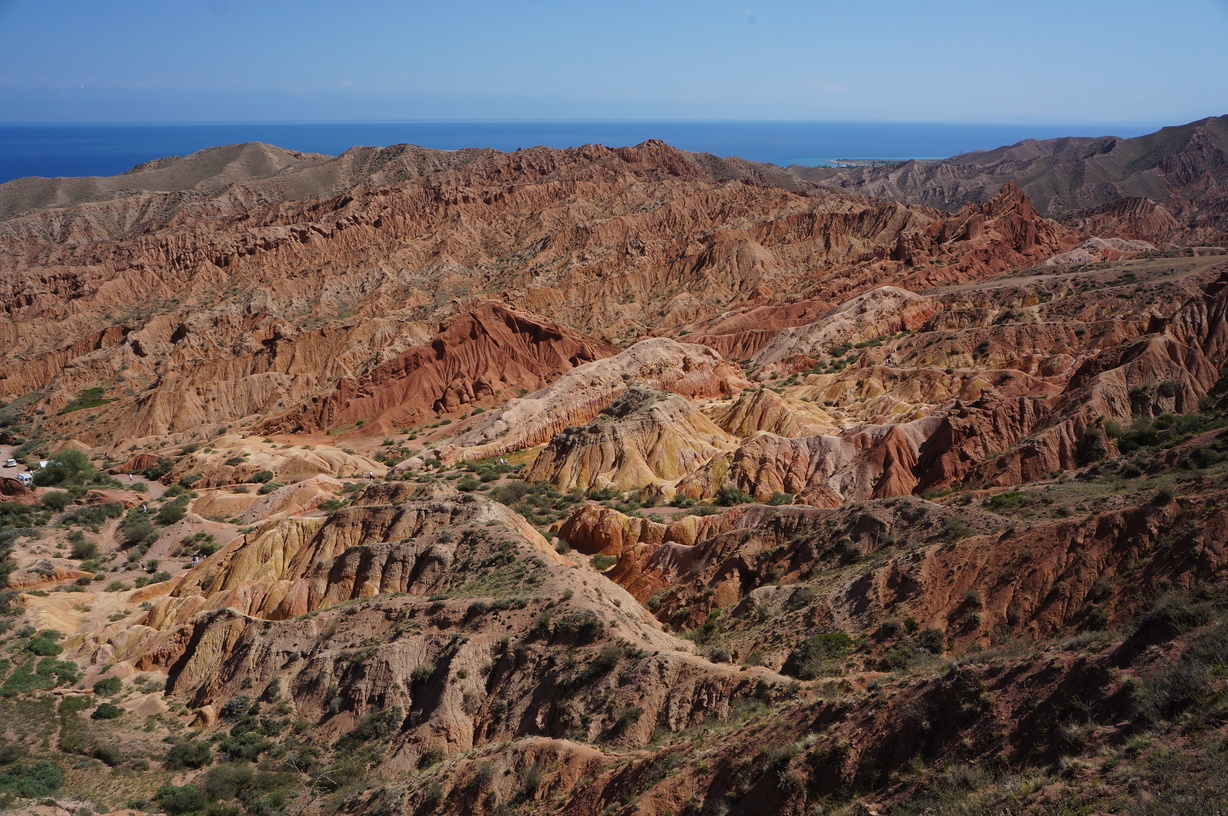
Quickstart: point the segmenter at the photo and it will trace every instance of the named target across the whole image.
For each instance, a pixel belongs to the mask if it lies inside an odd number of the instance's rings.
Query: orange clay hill
[[[621,148],[432,151],[405,145],[324,156],[247,143],[149,163],[112,179],[22,179],[0,186],[0,809],[29,814],[602,814],[1213,813],[1228,797],[1228,234],[1224,119],[1212,119],[1134,139],[1034,141],[939,162],[833,170],[782,168],[678,150],[656,140]]]

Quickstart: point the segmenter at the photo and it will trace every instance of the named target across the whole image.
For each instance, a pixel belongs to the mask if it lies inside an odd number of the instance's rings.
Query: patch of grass
[[[598,571],[603,572],[616,564],[618,559],[613,556],[598,554],[591,557],[590,562],[591,566]]]
[[[81,390],[77,397],[60,411],[62,415],[85,409],[97,407],[115,401],[119,398],[105,398],[105,388],[99,387],[92,387]]]

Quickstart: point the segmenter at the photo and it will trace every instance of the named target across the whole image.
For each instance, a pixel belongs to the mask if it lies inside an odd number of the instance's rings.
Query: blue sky
[[[0,0],[0,121],[314,121],[452,119],[744,119],[991,122],[1011,121],[1172,124],[1228,112],[1228,0],[1178,0],[1164,4],[1134,0],[1034,0],[1030,2],[865,0],[861,3],[739,0],[630,0],[615,4],[531,0],[428,2],[413,0],[156,0]]]

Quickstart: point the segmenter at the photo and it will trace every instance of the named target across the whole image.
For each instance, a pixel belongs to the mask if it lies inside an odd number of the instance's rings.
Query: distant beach
[[[143,162],[172,155],[183,155],[212,146],[257,140],[297,151],[338,154],[353,146],[409,143],[432,148],[490,147],[507,151],[539,145],[563,148],[592,143],[623,147],[655,137],[683,149],[777,164],[826,165],[836,161],[939,159],[970,151],[991,149],[1029,138],[1044,139],[1065,136],[1139,136],[1149,129],[1025,124],[1000,125],[862,122],[720,122],[547,121],[541,122],[268,123],[202,124],[85,124],[63,125],[22,124],[0,125],[0,182],[26,176],[82,176],[119,174]]]

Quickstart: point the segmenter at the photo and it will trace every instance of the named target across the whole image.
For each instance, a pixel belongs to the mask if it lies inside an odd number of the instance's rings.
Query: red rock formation
[[[25,485],[16,478],[1,476],[0,481],[0,497],[3,497],[3,501],[13,502],[30,505],[38,502],[38,498],[34,489]]]
[[[302,409],[304,426],[319,427],[341,417],[333,402],[355,396],[376,415],[401,399],[371,381],[373,368],[388,366],[379,376],[410,378],[408,348],[427,339],[422,326],[448,322],[497,290],[518,308],[599,335],[638,339],[658,327],[697,326],[733,309],[752,316],[760,305],[777,310],[764,325],[795,323],[816,302],[843,299],[884,283],[910,280],[928,260],[945,264],[915,279],[918,284],[981,276],[1006,265],[1050,256],[1072,241],[1010,192],[966,217],[939,218],[930,212],[833,194],[813,196],[711,175],[714,166],[657,142],[636,147],[441,154],[401,147],[366,151],[336,160],[237,151],[228,166],[255,174],[249,189],[227,174],[205,183],[198,158],[158,164],[155,176],[194,188],[195,205],[186,206],[180,193],[125,188],[117,198],[95,202],[88,191],[72,192],[63,210],[25,209],[0,225],[5,275],[0,278],[0,308],[16,322],[0,325],[0,400],[38,390],[41,408],[54,415],[86,388],[103,386],[114,403],[101,406],[92,422],[78,412],[46,421],[91,441],[176,433],[284,412],[307,400],[319,400],[316,409]],[[462,378],[451,391],[441,383],[418,410],[450,409],[471,397]],[[767,338],[715,342],[745,355]],[[530,366],[510,378],[532,380]]]
[[[588,422],[633,384],[669,391],[691,399],[727,395],[749,384],[742,376],[740,369],[709,348],[657,338],[638,343],[615,356],[579,367],[565,374],[537,393],[509,401],[504,407],[487,415],[474,427],[439,448],[443,461],[496,456],[546,442],[566,427]]]
[[[309,432],[344,426],[363,419],[374,432],[385,432],[396,426],[417,423],[436,413],[451,413],[465,406],[496,403],[521,390],[534,391],[571,368],[617,353],[616,347],[587,338],[552,322],[537,319],[495,303],[489,303],[455,321],[425,345],[410,350],[378,366],[359,379],[343,379],[334,390],[263,424],[264,433],[297,429]]]

